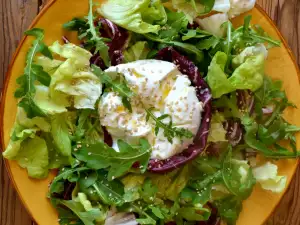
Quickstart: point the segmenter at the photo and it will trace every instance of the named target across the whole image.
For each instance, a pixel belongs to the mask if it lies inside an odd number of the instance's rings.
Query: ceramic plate
[[[290,50],[287,46],[281,35],[266,13],[257,5],[250,13],[253,17],[252,23],[259,24],[273,37],[277,39],[281,39],[282,43],[281,48],[274,48],[270,50],[266,68],[266,73],[273,78],[282,80],[289,99],[298,106],[298,109],[289,109],[285,114],[285,118],[291,123],[300,126],[300,100],[299,71]],[[6,161],[6,166],[12,181],[23,203],[36,222],[41,225],[54,225],[58,224],[57,215],[47,198],[48,186],[55,174],[54,172],[45,180],[39,181],[27,178],[26,170],[21,169],[14,161]],[[49,3],[35,20],[31,27],[37,27],[45,29],[45,42],[49,45],[63,36],[62,24],[70,20],[74,17],[79,17],[87,15],[88,9],[88,0],[54,0]],[[26,53],[31,43],[31,38],[25,38],[21,43],[15,54],[7,75],[5,85],[1,110],[1,133],[2,149],[5,149],[9,141],[10,131],[13,126],[15,119],[17,102],[13,95],[16,85],[16,78],[22,74],[24,67],[24,62]],[[249,199],[244,202],[243,209],[237,225],[260,225],[266,220],[279,202],[283,194],[275,194],[262,190],[258,185]],[[279,169],[279,174],[283,175],[287,175],[289,184],[297,166],[297,160],[282,160],[277,162]],[[243,20],[243,15],[234,21],[235,25],[242,24]],[[297,137],[299,150],[300,144],[300,134]]]

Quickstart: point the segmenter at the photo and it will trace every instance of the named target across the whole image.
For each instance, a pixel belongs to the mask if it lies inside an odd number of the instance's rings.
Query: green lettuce
[[[88,66],[90,63],[91,53],[84,49],[73,44],[60,45],[57,41],[51,46],[49,47],[52,52],[67,60],[61,63],[53,74],[50,86],[50,100],[47,99],[46,93],[44,93],[44,98],[39,100],[41,107],[46,108],[48,104],[48,108],[52,104],[50,112],[54,110],[56,113],[65,112],[67,107],[71,106],[70,97],[74,98],[74,107],[78,109],[89,108],[94,109],[97,100],[101,94],[102,90],[102,86],[98,77],[92,73],[90,67]]]
[[[25,129],[21,126],[17,124],[16,124],[13,132],[13,136],[8,145],[4,153],[3,154],[4,157],[13,161],[18,154],[21,148],[21,146],[22,142],[28,138],[34,138],[36,133],[38,130],[37,128],[33,128]]]
[[[211,121],[210,131],[208,139],[209,142],[220,142],[227,141],[226,137],[226,133],[227,133],[222,124],[225,120],[224,116],[220,113],[216,113],[214,114],[213,115]]]
[[[191,170],[189,166],[188,165],[182,168],[182,169],[171,172],[164,175],[151,175],[151,180],[154,185],[158,188],[158,192],[157,193],[160,198],[175,201],[178,196],[183,189],[184,189],[188,182],[189,178],[191,174]]]
[[[260,54],[263,54],[266,59],[268,55],[268,51],[266,48],[264,44],[259,43],[254,46],[246,47],[240,54],[233,58],[232,63],[234,68],[236,68],[246,61],[247,58],[251,56],[256,56]]]
[[[124,52],[124,57],[126,62],[131,62],[139,60],[146,59],[148,54],[150,51],[149,46],[148,48],[148,43],[145,41],[140,41],[138,42],[137,42],[125,51]]]
[[[22,168],[26,168],[30,177],[38,179],[42,179],[48,176],[48,166],[49,162],[48,153],[46,142],[45,140],[41,138],[36,136],[37,137],[27,139],[23,142],[17,156],[16,156],[15,160],[17,160],[19,164]]]
[[[287,177],[285,176],[278,176],[278,169],[277,165],[268,162],[263,165],[260,166],[253,169],[253,174],[256,179],[259,184],[260,182],[261,187],[266,190],[269,190],[276,193],[281,193],[285,189],[287,182]]]
[[[56,139],[53,140],[50,136],[50,132],[53,132],[53,123],[48,121],[48,119],[40,117],[35,117],[31,119],[28,118],[24,109],[19,107],[17,113],[16,121],[13,130],[10,141],[3,155],[5,158],[17,161],[21,167],[26,168],[30,177],[38,179],[46,178],[49,169],[59,168],[64,165],[68,165],[72,162],[71,153],[66,157],[60,153],[59,148],[62,148],[63,140],[62,136],[60,136],[59,143],[58,145],[54,146]],[[55,135],[61,135],[61,133],[57,128]],[[66,120],[60,121],[61,122],[59,126],[63,126]]]
[[[29,138],[35,138],[37,132],[40,131],[49,132],[50,130],[50,125],[46,120],[45,118],[39,117],[35,117],[32,119],[28,118],[24,109],[20,107],[18,107],[16,120],[11,137],[10,141],[4,153],[3,154],[4,157],[11,160],[15,160],[19,153],[23,141]]]
[[[70,157],[71,155],[71,141],[69,137],[69,132],[67,122],[67,114],[59,114],[51,118],[51,132],[54,142],[54,143],[58,150],[61,155],[64,156]]]
[[[233,73],[229,78],[224,71],[226,65],[227,59],[227,55],[223,52],[217,52],[214,57],[208,69],[207,81],[212,91],[213,98],[219,98],[223,95],[231,92],[237,90],[244,90],[248,89],[252,91],[256,91],[262,86],[264,78],[264,54],[260,54],[247,57],[244,62],[235,69]]]
[[[164,25],[167,21],[167,14],[163,5],[161,2],[161,0],[151,0],[147,10],[142,14],[143,19],[148,23],[151,24],[157,24]]]
[[[38,65],[42,66],[44,71],[48,73],[49,75],[53,75],[53,74],[56,70],[63,62],[64,61],[54,59],[50,59],[47,57],[43,56],[39,56],[35,58],[34,62]]]
[[[39,128],[37,129],[45,132],[49,132],[51,128],[49,123],[45,118],[39,117],[35,117],[31,119],[28,118],[23,108],[18,107],[17,111],[16,122],[16,123],[25,128]]]
[[[213,58],[210,65],[208,69],[207,80],[208,84],[210,87],[214,98],[218,98],[225,94],[229,93],[235,90],[234,88],[228,79],[226,74],[224,71],[227,60],[227,55],[223,52],[217,52]]]
[[[50,90],[48,87],[40,85],[37,85],[35,86],[36,90],[36,96],[35,94],[34,100],[39,107],[45,112],[49,115],[52,115],[65,112],[67,111],[64,104],[61,104],[61,102],[52,100],[50,96]]]
[[[183,12],[191,23],[193,22],[193,18],[194,20],[197,16],[204,15],[210,12],[214,6],[215,0],[187,0],[172,0],[172,4],[174,8],[180,12]]]
[[[261,54],[252,56],[248,57],[245,62],[240,65],[233,73],[229,80],[232,85],[235,89],[248,89],[252,91],[256,91],[257,90],[262,86],[264,79],[264,65],[265,59],[264,54]]]
[[[124,0],[108,0],[102,4],[98,9],[98,13],[120,26],[134,32],[143,34],[148,33],[157,33],[160,29],[160,25],[153,25],[152,23],[156,22],[158,24],[164,24],[166,20],[166,13],[160,1],[161,0],[130,0],[132,1]]]
[[[121,180],[124,185],[124,189],[125,193],[124,198],[127,202],[132,202],[140,198],[140,194],[139,191],[142,186],[144,182],[146,177],[142,175],[129,174],[129,175],[125,177]]]

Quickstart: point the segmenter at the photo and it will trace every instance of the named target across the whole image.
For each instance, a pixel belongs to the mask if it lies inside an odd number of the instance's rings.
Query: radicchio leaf
[[[110,39],[111,41],[107,43],[107,44],[109,48],[109,55],[111,62],[113,66],[117,65],[123,62],[124,58],[123,54],[123,50],[125,49],[129,39],[129,32],[124,29],[120,27],[119,27],[110,21],[111,20],[101,18],[98,22],[101,26],[100,30],[101,37]],[[103,61],[98,53],[91,58],[91,63],[96,65],[100,67],[101,69],[105,69],[106,67]]]
[[[102,126],[102,128],[104,136],[104,143],[105,143],[110,147],[112,147],[113,143],[113,141],[112,137],[108,132],[106,128],[107,127]]]
[[[249,113],[251,115],[254,111],[254,97],[252,92],[248,90],[238,90],[237,93],[237,100],[238,100],[237,104],[240,110]]]
[[[223,125],[225,130],[227,131],[226,137],[229,142],[232,146],[236,146],[242,141],[243,137],[243,128],[240,121],[231,120],[227,120]]]
[[[209,205],[211,209],[211,215],[207,221],[201,221],[196,224],[198,225],[220,225],[221,223],[221,219],[218,215],[218,213],[217,209],[210,204]]]
[[[212,97],[208,86],[204,80],[201,76],[197,68],[193,62],[186,57],[182,55],[175,50],[171,46],[163,49],[158,52],[157,59],[172,62],[177,65],[178,68],[182,73],[187,75],[191,81],[192,85],[196,87],[197,96],[200,101],[203,102],[204,111],[202,114],[202,118],[201,125],[194,139],[194,144],[190,146],[185,150],[181,153],[170,158],[165,160],[150,159],[148,170],[154,172],[159,173],[163,173],[175,169],[192,160],[198,156],[205,149],[209,132],[210,125],[212,114],[212,103],[211,101]]]

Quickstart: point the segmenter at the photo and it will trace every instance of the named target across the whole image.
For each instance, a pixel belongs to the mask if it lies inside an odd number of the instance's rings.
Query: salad
[[[255,0],[173,0],[169,2],[161,0],[109,0],[97,5],[89,0],[89,11],[86,17],[66,21],[61,28],[66,30],[66,36],[49,46],[44,43],[44,31],[37,27],[24,33],[35,38],[27,54],[23,75],[17,79],[18,87],[14,94],[19,104],[10,142],[3,154],[5,158],[17,161],[22,168],[26,169],[30,178],[43,179],[47,177],[50,170],[57,169],[58,173],[49,186],[48,198],[57,210],[60,224],[109,225],[163,224],[170,225],[192,225],[235,224],[242,209],[242,203],[250,196],[255,185],[259,185],[266,191],[280,193],[285,189],[287,179],[284,174],[278,174],[276,160],[298,157],[295,134],[300,128],[289,123],[281,116],[287,107],[296,107],[287,98],[280,81],[272,80],[265,74],[264,65],[270,48],[281,46],[280,42],[273,39],[258,25],[251,24],[251,16],[245,16],[243,26],[237,27],[232,26],[231,19],[254,8]],[[81,44],[75,44],[67,36],[72,32],[77,32]]]

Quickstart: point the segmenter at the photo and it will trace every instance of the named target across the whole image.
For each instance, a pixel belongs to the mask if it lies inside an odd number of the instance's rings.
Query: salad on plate
[[[242,209],[242,204],[251,194],[256,184],[266,191],[280,193],[285,189],[287,180],[285,174],[279,174],[275,161],[281,159],[297,158],[300,154],[297,150],[295,134],[300,128],[289,123],[282,116],[286,107],[296,107],[287,98],[280,81],[269,78],[265,73],[264,67],[269,49],[280,46],[280,42],[269,36],[262,27],[251,23],[251,16],[245,16],[242,27],[234,27],[230,20],[254,8],[255,0],[174,0],[170,1],[156,0],[108,0],[98,4],[89,1],[89,11],[87,17],[71,19],[61,26],[66,30],[66,36],[49,46],[44,43],[44,31],[37,27],[24,33],[34,38],[26,58],[24,73],[17,80],[18,87],[15,93],[18,103],[16,118],[9,145],[3,154],[5,158],[17,161],[22,168],[26,169],[30,178],[43,179],[47,177],[50,170],[57,169],[58,173],[49,186],[48,199],[57,210],[60,224],[109,225],[163,224],[170,225],[198,225],[235,224]],[[79,44],[72,43],[68,37],[71,32],[77,32]]]

